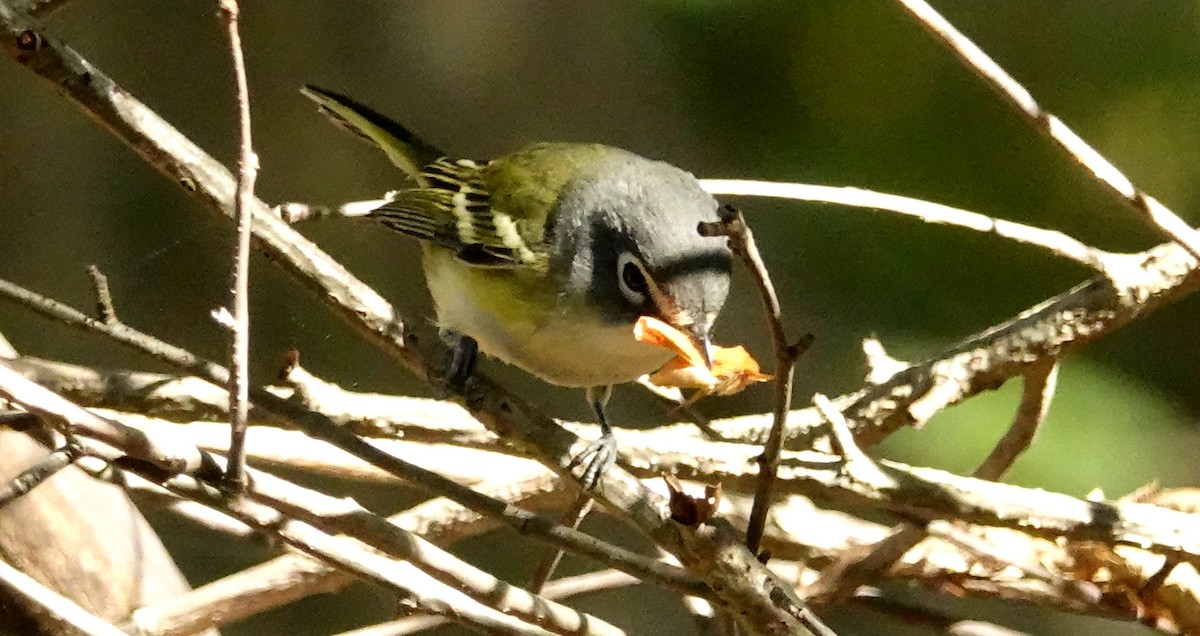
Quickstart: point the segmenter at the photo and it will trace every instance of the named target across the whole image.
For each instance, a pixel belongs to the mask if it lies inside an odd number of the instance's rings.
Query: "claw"
[[[592,490],[603,475],[615,462],[617,458],[617,445],[615,437],[611,432],[605,432],[581,452],[573,458],[568,468],[572,470],[579,466],[583,466],[584,470],[580,478],[585,489]]]
[[[614,464],[617,458],[617,444],[606,415],[606,406],[611,393],[611,385],[600,387],[588,387],[586,395],[587,401],[592,408],[601,427],[601,435],[570,462],[568,469],[572,469],[583,464],[584,470],[581,479],[584,488],[588,490],[594,488],[608,468]]]

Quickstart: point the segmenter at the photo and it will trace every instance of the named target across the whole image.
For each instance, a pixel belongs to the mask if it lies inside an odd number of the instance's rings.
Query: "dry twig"
[[[436,473],[399,459],[358,438],[319,413],[278,397],[262,389],[251,389],[250,394],[256,405],[274,420],[283,421],[401,478],[413,485],[450,498],[470,509],[502,520],[519,532],[573,552],[591,557],[645,579],[655,580],[690,594],[707,595],[710,591],[699,581],[685,572],[562,526],[547,518],[512,506],[474,491]],[[0,279],[0,296],[17,302],[39,313],[75,327],[100,333],[134,349],[191,373],[217,386],[225,386],[230,374],[223,367],[138,331],[122,323],[108,325],[95,320],[59,302],[39,296]],[[125,436],[140,432],[109,422],[68,403],[61,408],[82,410],[78,417],[87,422],[95,421],[98,431],[106,435]],[[64,402],[62,398],[23,378],[0,362],[0,392],[7,374],[53,399]]]
[[[795,363],[811,342],[811,334],[793,344],[788,340],[783,324],[781,305],[767,269],[755,244],[752,233],[740,211],[730,206],[723,206],[719,209],[720,221],[715,223],[702,223],[698,229],[703,236],[726,236],[733,251],[742,261],[754,280],[762,301],[776,359],[774,412],[773,423],[759,459],[759,483],[746,533],[746,543],[751,552],[758,553],[772,499],[772,492],[783,446],[784,428],[791,401]]]
[[[752,196],[789,199],[799,201],[818,202],[885,211],[917,218],[927,223],[962,227],[1002,237],[1019,243],[1037,247],[1106,275],[1118,275],[1128,266],[1120,254],[1109,253],[1090,246],[1062,232],[1025,225],[923,200],[852,187],[839,187],[794,183],[728,179],[703,179],[702,186],[714,195]]]
[[[77,447],[70,443],[52,451],[36,465],[22,472],[0,488],[0,509],[26,494],[64,468],[75,462],[80,456]]]
[[[896,0],[923,27],[942,42],[961,62],[980,77],[1007,103],[1016,109],[1031,126],[1048,136],[1051,141],[1103,185],[1106,190],[1169,238],[1181,245],[1196,259],[1200,259],[1200,235],[1184,221],[1168,208],[1136,187],[1128,178],[1071,130],[1062,120],[1042,108],[1029,92],[981,49],[952,25],[924,0]]]
[[[240,488],[244,486],[245,458],[245,443],[249,405],[249,333],[250,329],[249,306],[249,257],[251,230],[251,208],[258,169],[258,159],[253,151],[248,83],[238,23],[240,9],[236,0],[220,0],[220,13],[226,27],[235,79],[240,142],[236,191],[233,214],[236,226],[236,239],[232,261],[231,288],[231,315],[228,327],[231,333],[229,391],[231,440],[226,480],[231,487]]]

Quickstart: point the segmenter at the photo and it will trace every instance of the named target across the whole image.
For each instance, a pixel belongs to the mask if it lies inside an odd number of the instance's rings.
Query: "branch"
[[[167,476],[163,484],[169,490],[219,510],[260,531],[266,532],[317,558],[368,577],[429,604],[418,606],[472,625],[493,629],[506,629],[514,633],[542,633],[515,625],[512,620],[480,604],[478,611],[470,609],[483,599],[524,621],[531,621],[556,634],[616,634],[616,629],[599,620],[540,599],[505,584],[359,507],[353,500],[335,498],[293,485],[264,473],[255,473],[253,484],[242,497],[230,498],[207,484],[189,477]],[[354,548],[345,541],[336,541],[326,535],[341,533],[403,561],[439,582],[437,586],[412,582],[412,575],[398,576],[395,566]],[[63,400],[47,408],[46,416],[62,420],[69,431],[88,432],[88,412]],[[144,464],[129,469],[152,482],[162,479],[161,471],[146,469]],[[22,389],[20,393],[32,392],[19,385],[28,381],[18,377],[11,385]],[[457,592],[448,596],[438,588],[452,585]],[[470,603],[455,602],[456,596],[465,593]],[[0,384],[0,392],[17,393],[6,384]],[[122,429],[121,425],[112,422],[111,428]],[[118,439],[132,439],[129,434]]]
[[[987,480],[1000,480],[1005,476],[1018,456],[1028,449],[1044,421],[1055,392],[1059,365],[1055,359],[1032,370],[1024,376],[1022,396],[1013,421],[1008,430],[989,455],[973,473],[974,477]]]
[[[180,443],[175,438],[149,435],[97,416],[73,404],[50,391],[24,378],[10,367],[7,361],[0,360],[0,395],[30,411],[39,415],[47,422],[63,423],[65,417],[84,434],[110,445],[126,449],[129,455],[152,464],[170,472],[190,472],[200,470],[203,466],[202,455],[192,446]]]
[[[296,403],[282,399],[262,389],[251,389],[250,395],[256,405],[273,420],[284,422],[401,478],[410,484],[434,493],[446,496],[479,513],[497,517],[519,532],[573,552],[585,555],[639,577],[656,581],[690,594],[709,595],[710,590],[688,573],[557,524],[551,519],[514,507],[465,487],[439,474],[399,459],[362,440],[321,414]],[[78,328],[103,334],[124,345],[196,375],[216,386],[224,386],[229,380],[229,371],[213,362],[202,359],[185,350],[161,341],[121,323],[109,325],[95,320],[57,301],[39,296],[0,279],[0,297],[10,299],[39,313]],[[45,393],[50,392],[8,370],[13,377]],[[84,411],[80,416],[100,420],[96,416],[68,403],[63,407]],[[129,435],[127,427],[117,426],[117,433]],[[0,361],[0,372],[8,369]]]
[[[1111,271],[1115,274],[1128,267],[1120,255],[1097,249],[1059,231],[1025,225],[923,200],[852,187],[840,187],[768,181],[725,179],[703,179],[700,184],[710,193],[716,195],[751,196],[789,199],[798,201],[819,202],[891,212],[917,218],[927,223],[961,227],[1005,238],[1021,244],[1037,247],[1106,275]]]
[[[1141,318],[1194,292],[1200,284],[1200,278],[1192,268],[1192,258],[1180,247],[1169,242],[1142,253],[1121,257],[1140,266],[1128,269],[1120,287],[1105,277],[1095,277],[1060,295],[1051,298],[998,325],[945,350],[933,359],[910,365],[882,382],[832,400],[849,420],[859,445],[868,446],[904,426],[919,426],[939,410],[985,390],[996,388],[1009,378],[1027,373],[1033,368],[1076,351],[1136,319]],[[822,433],[821,417],[814,407],[790,412],[788,420],[789,448],[804,448]],[[753,441],[761,439],[763,424],[760,417],[729,418],[711,426],[725,439]]]
[[[38,464],[22,472],[0,488],[0,509],[26,494],[48,479],[76,461],[80,457],[78,448],[72,444],[68,443],[45,456]]]
[[[883,476],[876,482],[847,481],[841,473],[840,459],[817,451],[786,451],[781,458],[780,486],[784,494],[815,496],[866,505],[906,517],[925,520],[960,518],[980,524],[1016,528],[1042,536],[1138,544],[1138,536],[1152,537],[1146,549],[1164,555],[1195,542],[1190,560],[1200,559],[1200,534],[1191,517],[1146,504],[1087,502],[1069,496],[989,482],[931,469],[915,468],[884,460],[877,462]],[[749,492],[755,489],[754,458],[759,450],[753,445],[706,440],[695,434],[692,426],[682,425],[643,431],[624,431],[623,450],[628,467],[640,478],[656,480],[663,471],[676,474],[682,479],[722,483],[727,492]],[[353,466],[330,457],[328,470],[353,473]],[[380,396],[366,396],[366,400],[387,411],[387,402]],[[1021,526],[1022,514],[1030,518],[1030,528]],[[295,441],[279,442],[270,447],[293,446]],[[369,412],[359,412],[358,417],[370,418]],[[260,457],[269,458],[270,452],[260,452]],[[376,414],[383,419],[389,415],[382,411]]]
[[[456,622],[490,633],[515,634],[545,634],[549,633],[481,604],[437,581],[411,563],[392,561],[356,547],[344,539],[331,537],[308,524],[291,519],[266,506],[252,503],[246,498],[229,498],[221,491],[186,476],[174,476],[163,484],[171,491],[220,510],[261,531],[270,533],[289,545],[325,562],[348,570],[400,593],[404,602],[424,611],[450,618]],[[253,475],[256,482],[265,475]]]
[[[822,607],[848,600],[859,587],[873,581],[928,535],[925,526],[909,523],[902,523],[894,528],[891,535],[877,544],[852,550],[843,555],[834,566],[824,571],[811,590],[810,601]],[[1044,420],[1054,393],[1058,367],[1056,360],[1033,370],[1025,377],[1022,398],[1011,426],[999,443],[972,475],[978,479],[999,480],[1005,475],[1017,457],[1026,450]],[[843,443],[853,444],[852,439]]]
[[[221,0],[220,5],[222,19],[226,26],[235,79],[240,140],[237,183],[233,214],[235,221],[237,239],[235,243],[231,278],[232,314],[228,327],[231,332],[231,375],[229,387],[231,440],[227,467],[226,482],[237,487],[245,486],[245,442],[249,404],[249,336],[250,326],[248,292],[249,260],[251,229],[251,205],[254,198],[254,186],[258,169],[258,159],[253,151],[248,82],[238,25],[239,9],[237,0]]]
[[[754,280],[762,302],[776,359],[775,380],[775,397],[772,427],[759,459],[759,483],[746,533],[746,545],[752,553],[758,553],[772,499],[772,493],[783,445],[783,433],[791,401],[795,363],[811,341],[811,334],[794,345],[789,342],[783,324],[782,311],[777,294],[750,230],[741,212],[730,206],[722,206],[719,210],[720,221],[715,223],[701,223],[698,230],[702,236],[726,236],[733,252],[738,255]]]
[[[89,265],[87,271],[93,282],[93,288],[96,298],[96,317],[102,321],[111,324],[117,321],[117,316],[108,282],[107,276],[95,265]]]
[[[981,49],[952,25],[924,0],[896,0],[920,25],[937,38],[966,66],[980,77],[1007,103],[1018,111],[1029,124],[1049,137],[1052,142],[1104,186],[1104,189],[1168,237],[1184,247],[1194,257],[1200,260],[1200,236],[1189,225],[1161,203],[1141,191],[1111,163],[1079,137],[1057,117],[1043,109],[1028,91],[1005,71]]]
[[[355,581],[348,573],[296,553],[290,553],[209,583],[191,592],[155,605],[138,609],[131,615],[130,626],[136,626],[139,634],[154,635],[192,633],[198,630],[232,623],[315,594],[338,592]],[[475,514],[441,497],[424,503],[389,518],[390,523],[421,536],[431,543],[442,547],[495,529],[501,525],[496,519]],[[489,493],[510,503],[533,510],[550,510],[562,505],[570,494],[544,478],[521,483],[490,484]]]
[[[615,570],[603,570],[559,579],[548,583],[542,596],[548,599],[563,599],[585,594],[627,587],[638,583],[637,579]],[[439,617],[423,616],[411,616],[341,633],[336,636],[404,636],[417,633],[447,624],[447,621]]]
[[[1000,529],[971,529],[989,543],[963,549],[976,557],[945,556],[921,566],[930,549],[908,551],[906,564],[895,566],[891,575],[915,579],[938,589],[948,579],[963,585],[963,576],[976,577],[968,588],[975,594],[1032,600],[1077,612],[1110,616],[1117,610],[1103,605],[1098,597],[1078,588],[1090,580],[1071,567],[1069,554],[1077,545],[1128,542],[1148,533],[1156,540],[1181,532],[1194,538],[1199,531],[1191,515],[1171,512],[1166,523],[1152,517],[1158,508],[1144,504],[1126,509],[1127,503],[1105,504],[1011,486],[1007,486],[881,461],[882,479],[896,483],[894,491],[875,490],[859,482],[847,482],[846,475],[862,475],[862,471],[845,472],[837,458],[810,452],[785,454],[781,490],[874,509],[924,521],[959,518],[961,508],[976,508],[974,522],[1007,527],[1048,538],[1047,542]],[[664,470],[709,483],[720,480],[728,491],[753,491],[756,481],[750,469],[757,450],[754,446],[684,439],[679,434],[691,427],[679,427],[673,434],[648,431],[623,439],[632,467],[649,482],[658,482],[657,475]],[[768,534],[775,567],[779,558],[804,558],[812,567],[859,545],[872,545],[880,540],[883,529],[871,533],[847,527],[848,521],[832,521],[827,512],[784,507],[771,515],[777,522],[795,518],[795,524],[812,532],[785,546]],[[1197,615],[1199,586],[1189,565],[1187,578],[1177,578],[1169,590],[1153,591],[1154,602],[1173,609],[1165,613]],[[1143,582],[1156,573],[1162,557],[1137,549],[1139,568]],[[1141,589],[1122,580],[1119,584],[1101,576],[1094,582],[1106,590]],[[276,439],[261,430],[269,448],[291,446],[292,442]],[[331,459],[327,471],[351,473],[354,468]],[[1161,555],[1173,553],[1170,544],[1148,544],[1146,548]],[[1024,558],[1019,547],[1031,541],[1041,546]],[[1094,519],[1081,519],[1070,511],[1095,509]],[[1046,574],[1040,564],[1060,563],[1057,574]],[[972,558],[1001,563],[995,566],[971,566]],[[219,425],[212,424],[213,434],[200,437],[220,441]],[[1100,538],[1111,528],[1127,528],[1109,538]],[[570,494],[564,492],[553,506],[564,506]],[[180,430],[190,434],[194,425]],[[270,457],[269,451],[254,457]]]

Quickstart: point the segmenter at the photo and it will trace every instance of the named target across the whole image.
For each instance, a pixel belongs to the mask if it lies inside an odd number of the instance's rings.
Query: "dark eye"
[[[623,295],[634,305],[642,305],[646,300],[649,291],[646,279],[636,257],[626,252],[621,254],[618,260],[619,288]]]

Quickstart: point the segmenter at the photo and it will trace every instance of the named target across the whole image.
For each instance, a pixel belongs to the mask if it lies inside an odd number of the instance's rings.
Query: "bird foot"
[[[611,432],[607,432],[594,441],[574,458],[568,466],[569,471],[579,466],[583,466],[584,470],[580,478],[585,489],[589,490],[593,489],[603,475],[615,462],[617,458],[617,445],[615,437]]]

